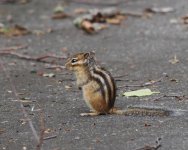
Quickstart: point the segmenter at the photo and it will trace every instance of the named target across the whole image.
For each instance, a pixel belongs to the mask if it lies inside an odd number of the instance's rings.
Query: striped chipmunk
[[[115,81],[111,74],[106,70],[102,67],[97,64],[96,62],[95,53],[91,52],[88,52],[84,53],[78,53],[74,55],[69,58],[68,59],[65,65],[65,67],[69,70],[73,71],[75,74],[77,82],[77,86],[82,89],[83,93],[83,96],[86,103],[90,109],[91,112],[83,113],[79,114],[82,116],[95,116],[103,114],[116,114],[129,115],[150,116],[158,116],[181,115],[181,112],[168,110],[157,108],[134,107],[129,107],[123,110],[118,109],[113,107],[115,106],[114,105],[116,97],[116,86]]]

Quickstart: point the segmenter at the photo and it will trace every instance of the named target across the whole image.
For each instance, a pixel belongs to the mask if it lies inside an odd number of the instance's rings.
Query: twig
[[[70,2],[81,4],[92,5],[94,5],[99,6],[97,5],[101,6],[99,5],[108,6],[116,6],[121,4],[122,3],[123,3],[123,1],[121,2],[114,2],[108,3],[94,2],[86,0],[71,0]]]
[[[149,146],[149,145],[142,147],[144,148],[135,149],[138,150],[157,150],[161,147],[163,146],[159,143],[162,143],[160,142],[161,138],[158,138],[156,142],[157,145],[155,146]]]
[[[134,84],[136,85],[124,85],[116,87],[118,88],[118,89],[126,87],[144,87],[142,84],[138,85]]]
[[[48,64],[44,67],[47,69],[61,69],[61,70],[65,69],[65,66],[58,65]]]
[[[59,56],[52,54],[47,54],[49,55],[39,56],[41,57],[36,57],[36,60],[39,61],[47,58],[51,58],[62,59],[66,59],[68,57],[64,56]]]
[[[33,57],[26,55],[18,53],[11,51],[2,51],[1,53],[0,51],[0,55],[12,55],[18,57],[18,58],[27,60],[40,62],[47,63],[51,63],[45,60],[47,58],[65,59],[68,57],[64,56],[59,56],[51,54],[49,54],[37,57]]]
[[[25,49],[29,47],[26,45],[17,45],[19,46],[14,46],[3,48],[0,49],[0,51],[14,51],[20,49]]]
[[[129,74],[124,74],[122,75],[114,76],[114,78],[121,78],[127,76]]]
[[[159,97],[153,100],[153,101],[157,101],[161,99],[161,98],[170,97],[175,98],[179,100],[181,100],[185,98],[186,99],[188,99],[188,97],[187,97],[184,95],[163,95]]]
[[[51,136],[46,137],[42,140],[47,140],[52,139],[57,137],[57,135],[53,135]]]
[[[150,86],[157,83],[162,81],[163,77],[160,78],[156,80],[153,80],[142,84],[134,85],[126,85],[118,86],[118,88],[131,87],[141,87]]]
[[[39,141],[36,147],[36,150],[41,150],[42,148],[42,146],[44,139],[45,126],[44,115],[43,111],[40,111],[40,136]]]
[[[154,146],[146,146],[142,148],[136,149],[137,150],[158,150],[161,146],[162,145],[158,145],[156,146],[152,147]]]
[[[115,79],[115,81],[126,81],[126,82],[131,80],[125,79]]]
[[[34,137],[37,142],[38,144],[39,142],[39,138],[37,134],[36,129],[34,128],[32,120],[29,118],[27,113],[22,102],[23,101],[19,101],[21,109],[25,118],[28,120],[29,126],[32,132]],[[14,94],[16,99],[19,100],[20,100],[19,96],[13,83],[11,78],[10,77],[9,73],[1,60],[0,58],[0,65],[1,65],[4,72],[8,81],[9,81],[11,88]]]
[[[122,11],[121,13],[126,16],[136,17],[140,17],[139,18],[144,16],[145,15],[141,12],[136,12],[126,11]]]

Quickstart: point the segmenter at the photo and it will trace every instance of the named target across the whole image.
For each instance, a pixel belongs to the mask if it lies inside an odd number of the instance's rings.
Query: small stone
[[[25,146],[22,147],[23,150],[27,150],[27,147]]]
[[[115,133],[110,134],[113,136],[118,135]]]
[[[78,140],[81,138],[77,136],[73,139]]]

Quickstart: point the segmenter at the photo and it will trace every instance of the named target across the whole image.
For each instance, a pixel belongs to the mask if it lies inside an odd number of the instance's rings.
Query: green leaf
[[[132,97],[135,96],[139,97],[144,96],[148,96],[153,94],[157,94],[161,92],[152,91],[149,89],[141,89],[139,90],[127,92],[124,93],[123,96],[131,97],[132,95]]]

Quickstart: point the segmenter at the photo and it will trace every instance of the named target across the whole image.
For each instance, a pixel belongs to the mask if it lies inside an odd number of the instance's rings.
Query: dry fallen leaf
[[[121,20],[120,20],[116,18],[110,18],[108,19],[109,18],[106,19],[107,23],[118,25],[121,23]]]
[[[53,11],[54,13],[52,17],[50,18],[55,19],[63,19],[68,17],[70,16],[66,14],[64,10],[64,7],[63,6],[59,4],[59,5],[56,6]]]
[[[128,18],[127,17],[126,15],[125,15],[116,15],[116,18],[122,21]]]
[[[61,5],[59,4],[54,8],[53,12],[56,13],[60,13],[64,12],[64,7]]]
[[[92,23],[86,20],[84,20],[81,24],[81,28],[82,28],[88,33],[94,33],[95,31],[93,27]]]
[[[108,25],[100,23],[93,23],[93,27],[95,31],[95,32],[108,28]]]
[[[173,64],[179,63],[179,60],[178,60],[176,55],[174,55],[174,58],[169,60],[170,63]]]
[[[182,20],[184,24],[188,24],[188,15],[183,17],[182,16]]]
[[[178,79],[173,78],[169,80],[172,82],[178,83],[179,82]]]
[[[1,34],[8,36],[21,36],[26,35],[30,33],[31,33],[28,29],[22,26],[16,24],[14,27],[9,27],[11,28],[8,27],[0,28],[0,34]]]
[[[145,12],[152,13],[167,13],[175,11],[175,9],[171,7],[160,7],[162,8],[158,7],[160,8],[156,7],[151,7],[153,8],[147,8],[146,7]]]
[[[124,20],[127,18],[125,15],[117,15],[111,18],[107,18],[106,21],[108,23],[118,25]]]
[[[30,2],[30,0],[19,0],[19,3],[22,4],[26,4]]]
[[[54,130],[50,128],[46,128],[44,132],[44,133],[48,134],[54,131]]]
[[[120,14],[120,10],[116,8],[112,7],[108,8],[98,9],[93,9],[89,10],[90,14],[96,15],[97,14],[102,14],[100,15],[106,18],[114,17],[115,16],[119,14]]]
[[[0,134],[4,133],[5,131],[5,129],[1,128],[0,129]]]
[[[75,14],[82,14],[88,12],[88,10],[84,8],[76,8],[74,11]]]
[[[32,33],[38,36],[44,35],[45,33],[43,31],[39,30],[33,30],[33,32]]]
[[[70,16],[63,12],[57,12],[59,13],[55,13],[52,17],[52,19],[63,19],[68,17]]]
[[[163,14],[168,13],[175,11],[175,9],[171,7],[160,7],[162,8],[155,7],[151,7],[153,8],[148,8],[144,9],[143,13],[143,17],[146,18],[151,18],[154,14],[159,13]]]
[[[34,30],[31,32],[35,35],[40,36],[44,35],[48,33],[52,33],[53,31],[53,29],[52,28],[48,28],[43,31],[44,30]]]
[[[53,73],[45,73],[41,76],[45,77],[49,77],[50,78],[55,77],[55,74]]]
[[[125,18],[126,20],[126,15],[122,14],[121,13],[118,9],[114,8],[105,8],[103,9],[91,9],[87,11],[88,13],[84,15],[77,17],[74,21],[75,26],[82,29],[88,33],[94,33],[100,30],[105,29],[109,26],[106,24],[114,24],[119,25]]]
[[[67,85],[65,85],[65,89],[68,89],[66,90],[73,88],[71,86]]]
[[[151,124],[145,123],[144,126],[147,127],[151,126]]]

